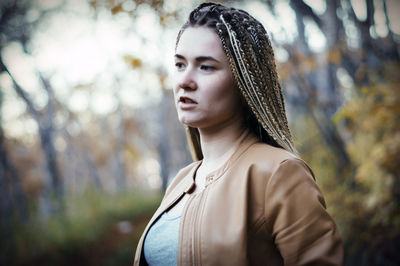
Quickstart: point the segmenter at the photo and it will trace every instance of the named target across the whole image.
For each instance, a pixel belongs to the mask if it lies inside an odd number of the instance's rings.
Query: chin
[[[199,121],[190,119],[179,119],[180,121],[183,125],[195,128],[197,128],[201,126],[201,123]]]
[[[197,123],[182,121],[181,122],[183,125],[191,127],[196,128],[198,127]]]
[[[186,115],[178,116],[179,120],[183,125],[195,128],[201,128],[208,127],[214,124],[215,120],[208,116],[188,115],[184,114]]]

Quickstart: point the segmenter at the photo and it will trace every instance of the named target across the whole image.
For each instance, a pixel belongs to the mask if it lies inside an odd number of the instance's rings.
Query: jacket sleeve
[[[315,182],[313,174],[310,168],[301,159],[287,159],[280,163],[279,167],[275,170],[268,182],[265,195],[265,211],[266,223],[276,246],[280,252],[285,265],[343,265],[343,247],[340,235],[334,222],[326,210],[325,202],[321,193]]]

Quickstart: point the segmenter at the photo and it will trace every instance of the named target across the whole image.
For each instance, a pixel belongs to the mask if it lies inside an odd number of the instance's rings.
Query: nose
[[[188,69],[185,71],[180,73],[178,79],[178,88],[186,90],[196,90],[197,88],[197,83],[195,80],[194,73]]]

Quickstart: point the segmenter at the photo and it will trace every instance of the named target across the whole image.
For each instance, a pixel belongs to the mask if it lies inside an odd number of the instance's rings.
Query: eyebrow
[[[201,62],[209,60],[214,61],[218,63],[219,63],[221,62],[213,57],[209,56],[199,56],[194,59],[198,62]],[[175,54],[175,57],[181,59],[185,60],[185,57],[179,54]]]

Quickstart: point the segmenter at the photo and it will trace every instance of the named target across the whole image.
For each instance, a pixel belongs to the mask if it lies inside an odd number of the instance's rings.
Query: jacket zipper
[[[197,234],[196,234],[198,230],[197,225],[198,227],[198,218],[199,208],[195,208],[196,211],[194,216],[193,223],[192,245],[192,265],[200,265],[196,263],[196,259],[197,243]],[[203,194],[199,195],[200,198],[198,199],[199,203],[197,207],[199,207],[201,200]]]
[[[191,197],[189,197],[182,212],[180,228],[179,233],[178,253],[178,266],[183,265],[187,264],[185,263],[187,262],[183,261],[182,245],[186,245],[180,241],[182,237],[183,240],[185,238],[183,237],[182,236],[183,232],[187,230],[185,228],[187,227],[186,222],[187,218],[189,217],[188,213],[190,209],[190,207],[195,197],[193,196]],[[191,247],[190,247],[193,253],[192,246],[193,248],[193,239],[190,244],[191,244]],[[188,224],[189,228],[190,228],[191,224]],[[191,258],[191,260],[193,266],[193,261]]]
[[[187,265],[189,260],[189,264],[194,266],[197,265],[201,265],[195,260],[197,259],[196,255],[197,243],[197,228],[198,224],[197,221],[199,216],[199,212],[200,202],[204,192],[201,192],[201,195],[192,195],[192,197],[189,197],[183,212],[183,214],[181,222],[180,235],[188,229],[186,228],[190,228],[190,239],[188,243],[190,245],[185,252],[189,252],[188,261],[184,261],[182,256],[183,254],[182,252],[180,257],[179,255],[178,261],[178,265]],[[180,246],[185,244],[185,243],[180,242],[178,248],[180,250],[185,247]]]
[[[198,203],[195,214],[193,228],[192,252],[193,256],[193,265],[201,265],[201,218],[203,217],[204,205],[205,199],[208,193],[208,189],[206,187],[201,193],[199,196]]]

